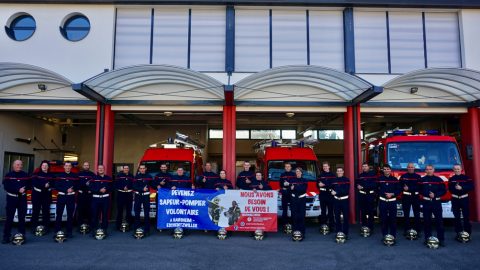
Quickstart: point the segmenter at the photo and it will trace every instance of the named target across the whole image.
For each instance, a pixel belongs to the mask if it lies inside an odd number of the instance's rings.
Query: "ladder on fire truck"
[[[268,139],[260,141],[254,144],[253,147],[256,153],[260,152],[264,152],[265,148],[270,147],[308,147],[313,149],[314,145],[319,142],[317,141],[319,140],[314,139],[310,136],[300,139],[283,140],[281,139]]]
[[[195,151],[199,151],[201,152],[205,147],[205,145],[191,138],[187,135],[177,132],[176,133],[175,138],[169,138],[166,140],[155,143],[150,145],[150,147],[154,148],[158,147],[169,148],[191,148]]]

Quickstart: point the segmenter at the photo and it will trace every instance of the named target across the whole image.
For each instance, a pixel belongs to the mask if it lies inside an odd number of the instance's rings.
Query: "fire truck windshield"
[[[155,177],[160,171],[160,165],[162,164],[166,164],[168,172],[172,175],[177,175],[177,169],[181,166],[184,170],[184,174],[188,177],[190,177],[191,171],[191,162],[187,161],[142,161],[141,164],[145,165],[147,169],[147,173],[148,173],[153,177]]]
[[[406,170],[408,163],[411,162],[414,164],[416,169],[424,169],[426,165],[432,164],[437,170],[450,170],[456,164],[461,164],[460,156],[456,144],[452,142],[397,142],[393,143],[388,143],[386,153],[388,164],[395,170]]]
[[[303,169],[303,176],[306,180],[311,181],[316,181],[317,175],[317,168],[316,161],[305,160],[295,161],[290,160],[288,161],[268,161],[268,180],[275,181],[279,181],[281,174],[285,171],[284,166],[284,162],[289,162],[292,166],[292,170],[295,170],[295,168],[299,167]]]

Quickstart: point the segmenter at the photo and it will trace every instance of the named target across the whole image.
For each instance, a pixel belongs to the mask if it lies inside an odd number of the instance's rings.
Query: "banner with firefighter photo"
[[[221,228],[225,228],[229,231],[254,231],[259,229],[268,232],[277,232],[277,191],[212,190],[170,190],[160,189],[158,192],[158,218],[157,229],[173,229],[178,227],[187,229],[210,230],[217,230]]]

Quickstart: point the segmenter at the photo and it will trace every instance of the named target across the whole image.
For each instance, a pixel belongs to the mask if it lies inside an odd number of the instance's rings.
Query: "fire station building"
[[[25,171],[31,172],[43,159],[89,161],[93,164],[105,164],[108,172],[115,172],[118,165],[128,164],[136,168],[145,149],[180,132],[205,144],[203,160],[212,161],[216,167],[225,169],[232,181],[243,160],[255,161],[256,155],[253,145],[263,139],[299,139],[308,135],[318,140],[314,148],[319,161],[328,160],[335,166],[344,166],[348,177],[352,180],[365,157],[365,143],[395,128],[434,129],[457,139],[465,170],[476,182],[473,219],[480,220],[480,74],[480,1],[410,0],[337,0],[305,0],[173,1],[151,0],[86,0],[0,1],[0,20],[4,27],[0,31],[0,165],[0,174],[5,175],[14,159],[23,159]],[[5,191],[0,190],[0,216],[4,216]]]

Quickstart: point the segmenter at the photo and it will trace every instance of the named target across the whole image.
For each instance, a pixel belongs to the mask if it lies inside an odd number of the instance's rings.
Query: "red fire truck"
[[[398,178],[403,174],[407,172],[407,165],[411,162],[415,165],[416,171],[419,175],[424,175],[425,166],[430,164],[435,167],[435,174],[443,179],[448,186],[448,179],[453,175],[452,170],[454,164],[462,164],[462,162],[457,143],[454,137],[439,135],[439,132],[435,130],[430,130],[415,132],[408,130],[395,130],[387,133],[387,137],[370,142],[367,146],[367,160],[378,172],[384,164],[389,164],[392,168],[392,174]],[[451,210],[450,193],[442,197],[443,217],[454,218]],[[403,212],[398,204],[398,216],[403,216]]]
[[[176,138],[171,140],[171,138],[164,142],[151,145],[144,153],[139,164],[140,165],[145,165],[147,169],[147,173],[151,175],[153,178],[159,173],[161,164],[167,164],[168,172],[172,175],[176,175],[177,169],[180,167],[184,168],[185,174],[190,177],[193,183],[196,175],[203,173],[203,168],[202,153],[203,145],[191,139],[187,136],[176,132]],[[155,218],[157,209],[155,199],[157,190],[150,188],[150,218]],[[143,217],[143,210],[141,214]]]
[[[306,211],[306,217],[318,217],[320,214],[320,204],[317,192],[316,181],[319,173],[318,164],[318,160],[311,144],[305,145],[303,141],[284,144],[276,141],[263,141],[258,143],[254,146],[257,152],[257,166],[267,178],[273,190],[280,190],[279,182],[280,176],[284,171],[284,163],[289,162],[292,166],[292,170],[300,166],[303,170],[303,177],[308,181]],[[278,205],[278,215],[282,214],[281,199],[281,195],[279,192]],[[291,214],[289,209],[288,213]]]
[[[64,172],[63,162],[58,160],[59,161],[49,161],[49,169],[51,173],[55,176],[60,173]],[[56,190],[52,190],[52,200],[50,208],[50,220],[55,221],[56,210],[57,192]],[[27,209],[26,222],[31,222],[32,212],[31,191],[29,190],[27,193]],[[78,162],[72,162],[72,173],[79,173]],[[63,212],[62,220],[66,221],[66,211]],[[16,212],[14,220],[16,222],[18,221],[18,217]],[[40,168],[36,168],[34,172],[35,173],[39,172]],[[39,218],[41,219],[41,214]]]

